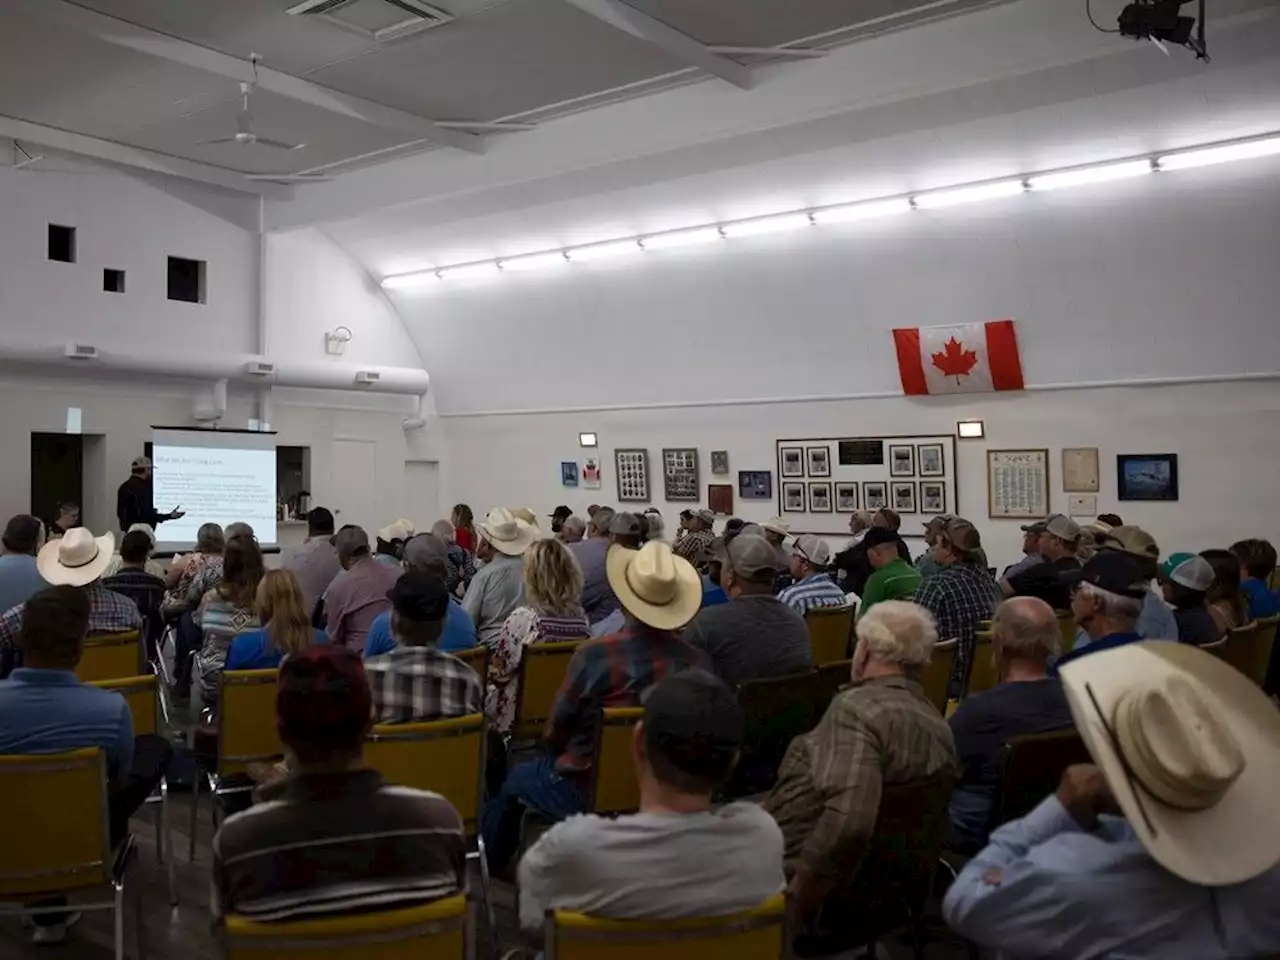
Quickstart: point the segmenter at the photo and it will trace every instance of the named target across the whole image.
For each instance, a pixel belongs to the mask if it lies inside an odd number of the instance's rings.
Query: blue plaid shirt
[[[803,617],[812,608],[825,608],[846,606],[850,602],[842,589],[825,573],[814,573],[779,592],[778,598],[781,602],[789,606]]]
[[[121,594],[108,589],[99,581],[82,588],[90,600],[89,635],[96,635],[118,633],[141,629],[142,618],[134,601]],[[9,676],[13,669],[22,665],[21,652],[18,647],[18,641],[24,604],[20,604],[5,612],[0,618],[0,679]]]

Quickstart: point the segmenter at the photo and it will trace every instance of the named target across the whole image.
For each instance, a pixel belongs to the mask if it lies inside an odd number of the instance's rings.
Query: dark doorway
[[[57,518],[57,505],[63,501],[70,501],[83,506],[83,471],[84,461],[83,438],[77,434],[32,433],[31,438],[31,494],[30,505],[31,513],[48,524]]]

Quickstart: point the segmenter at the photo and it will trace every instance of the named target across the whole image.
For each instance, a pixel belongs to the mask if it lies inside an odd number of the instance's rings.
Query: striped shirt
[[[231,912],[255,921],[273,921],[306,916],[388,908],[435,900],[466,890],[465,845],[462,821],[449,802],[437,794],[385,784],[378,772],[365,770],[350,773],[296,776],[286,785],[281,799],[254,806],[227,819],[214,839],[211,909],[216,919]]]
[[[815,573],[783,590],[778,597],[781,602],[789,606],[803,617],[812,608],[827,608],[845,606],[849,603],[847,596],[825,573]]]
[[[399,646],[388,652],[365,660],[365,670],[372,696],[374,719],[378,723],[423,722],[480,713],[483,708],[483,684],[473,668],[459,659],[432,646]]]

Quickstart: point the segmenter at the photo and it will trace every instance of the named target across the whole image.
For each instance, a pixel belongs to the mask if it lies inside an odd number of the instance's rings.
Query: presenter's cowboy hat
[[[1231,665],[1194,646],[1168,641],[1143,641],[1078,658],[1061,666],[1060,674],[1076,725],[1127,821],[1151,856],[1170,872],[1200,886],[1236,885],[1257,876],[1280,862],[1280,810],[1275,801],[1280,794],[1280,713],[1256,684]]]
[[[114,536],[109,532],[96,539],[89,530],[83,527],[69,529],[64,536],[45,545],[38,554],[37,567],[39,575],[50,585],[85,586],[99,579],[111,563],[115,545]]]
[[[485,520],[477,525],[483,538],[501,553],[511,556],[521,556],[537,537],[535,528],[514,516],[510,510],[499,507],[490,511]]]
[[[638,620],[660,630],[674,630],[684,626],[697,614],[702,602],[702,582],[696,570],[687,560],[674,554],[669,544],[656,540],[648,542],[637,551],[616,544],[609,548],[606,565],[607,579],[624,609]]]

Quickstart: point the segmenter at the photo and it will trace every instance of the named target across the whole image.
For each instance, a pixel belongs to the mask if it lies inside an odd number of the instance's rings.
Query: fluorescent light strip
[[[907,196],[871,200],[712,225],[706,225],[645,236],[615,240],[497,260],[385,276],[380,285],[389,290],[415,289],[436,279],[465,279],[497,276],[501,271],[548,267],[569,262],[600,260],[642,251],[664,250],[801,227],[856,221],[918,209],[938,209],[961,204],[1017,195],[1028,190],[1047,190],[1074,187],[1139,176],[1158,171],[1173,171],[1280,154],[1280,135],[1274,134],[1254,139],[1215,144],[1117,161],[1105,161],[1070,169],[1029,174],[1024,177],[929,191]]]

